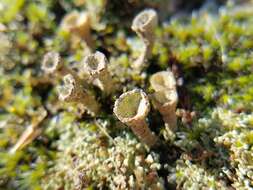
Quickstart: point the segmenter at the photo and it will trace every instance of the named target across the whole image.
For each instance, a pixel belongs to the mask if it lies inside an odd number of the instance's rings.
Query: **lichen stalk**
[[[151,147],[156,144],[157,140],[157,138],[152,132],[149,128],[147,121],[144,119],[142,120],[136,120],[133,122],[129,122],[128,124],[131,128],[131,129],[134,133],[136,136],[140,137],[141,141]]]
[[[167,124],[172,131],[175,131],[177,127],[177,121],[176,110],[178,99],[178,97],[176,91],[172,90],[166,90],[162,91],[159,91],[154,93],[153,96],[153,102],[155,106],[163,117],[163,121]]]

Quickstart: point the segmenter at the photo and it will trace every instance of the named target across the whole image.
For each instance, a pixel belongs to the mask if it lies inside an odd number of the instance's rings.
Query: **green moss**
[[[1,12],[1,17],[0,22],[7,23],[13,20],[14,18],[15,20],[16,15],[20,12],[23,6],[24,6],[25,0],[17,0],[13,1],[9,0],[4,0],[2,1],[1,2],[2,8],[3,10]]]

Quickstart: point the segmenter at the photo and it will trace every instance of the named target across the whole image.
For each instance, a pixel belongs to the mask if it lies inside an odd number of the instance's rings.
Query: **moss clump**
[[[49,171],[49,172],[42,181],[42,185],[44,189],[57,189],[61,188],[68,189],[84,189],[90,187],[117,189],[130,189],[151,187],[157,189],[163,189],[162,179],[160,179],[157,172],[161,167],[156,153],[150,152],[127,131],[119,134],[114,138],[107,136],[107,128],[110,127],[109,123],[86,124],[82,122],[80,126],[76,123],[64,123],[63,129],[61,131],[60,139],[55,142],[58,148],[57,157],[55,161],[56,164]]]

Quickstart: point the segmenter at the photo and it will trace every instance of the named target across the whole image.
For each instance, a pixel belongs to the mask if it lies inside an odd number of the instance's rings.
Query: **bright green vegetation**
[[[160,23],[156,31],[156,39],[149,65],[142,74],[135,74],[130,66],[134,58],[138,56],[141,45],[140,40],[130,28],[133,17],[144,7],[159,5],[165,2],[160,0],[153,4],[148,1],[136,1],[136,12],[122,10],[123,15],[119,12],[118,3],[113,1],[108,5],[103,0],[89,1],[55,1],[43,0],[33,1],[17,0],[13,1],[1,0],[0,6],[0,189],[107,189],[139,189],[169,189],[227,189],[231,187],[241,190],[253,189],[253,71],[253,5],[225,5],[214,13],[203,9],[183,17],[169,17],[164,20],[160,19]],[[55,88],[62,82],[57,79],[46,77],[40,68],[43,55],[52,50],[60,52],[66,66],[78,68],[80,62],[87,53],[87,46],[81,39],[73,40],[72,34],[62,30],[60,23],[64,15],[73,10],[91,11],[92,29],[91,33],[95,43],[93,49],[103,52],[110,62],[109,69],[120,86],[114,95],[106,96],[97,87],[90,87],[102,107],[101,113],[94,118],[87,114],[79,115],[80,111],[75,104],[59,102]],[[178,117],[178,130],[174,133],[167,130],[162,121],[160,114],[152,108],[148,118],[150,127],[167,147],[165,151],[161,148],[150,149],[139,141],[129,129],[119,122],[112,112],[114,101],[124,91],[139,87],[147,93],[151,92],[148,78],[154,73],[168,68],[172,69],[178,81],[183,81],[182,86],[178,85],[179,102],[178,108],[196,112],[196,116],[187,122],[182,117]],[[9,152],[25,129],[40,115],[42,109],[46,109],[49,115],[38,125],[42,130],[41,134],[23,149],[12,154]]]

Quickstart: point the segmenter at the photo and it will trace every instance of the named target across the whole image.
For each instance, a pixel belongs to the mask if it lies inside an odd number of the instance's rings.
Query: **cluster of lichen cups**
[[[114,107],[114,113],[121,122],[129,126],[136,135],[146,144],[151,147],[157,143],[157,138],[149,129],[146,119],[150,109],[150,104],[147,96],[143,90],[139,89],[135,89],[124,93],[116,100]],[[86,83],[72,70],[60,65],[59,54],[50,52],[45,56],[42,67],[45,72],[54,71],[57,75],[61,75],[63,79],[63,85],[58,88],[59,99],[62,101],[79,103],[84,105],[91,114],[94,115],[98,114],[100,105],[95,99],[88,91],[90,91],[81,83]],[[150,78],[151,86],[155,91],[151,96],[155,106],[163,116],[165,123],[169,124],[172,128],[176,128],[176,108],[177,100],[176,83],[172,72],[168,71],[163,71],[155,74]],[[100,51],[85,57],[83,63],[84,72],[88,73],[90,76],[90,81],[98,80],[93,84],[100,84],[98,85],[106,94],[113,93],[113,80],[108,71],[106,66],[108,63],[106,57]]]
[[[95,85],[101,89],[105,95],[109,95],[116,91],[115,83],[107,68],[109,62],[103,53],[97,51],[95,53],[87,55],[83,60],[81,64],[81,72],[88,77],[88,81],[86,81],[79,76],[75,71],[63,65],[62,61],[58,53],[54,52],[50,52],[46,54],[42,63],[42,68],[46,74],[53,75],[62,78],[63,84],[58,88],[59,100],[67,102],[74,102],[82,105],[87,109],[90,114],[94,116],[98,114],[100,110],[100,106],[96,99],[89,91],[87,83],[90,85]],[[146,119],[150,109],[150,104],[147,96],[143,90],[139,89],[134,89],[124,93],[116,100],[113,111],[117,118],[123,123],[130,127],[135,134],[139,137],[141,141],[151,147],[158,143],[158,138],[151,131],[148,126]],[[176,126],[176,117],[175,113],[177,102],[176,82],[171,71],[163,71],[155,74],[150,78],[151,87],[156,91],[151,96],[154,106],[162,115],[165,123],[166,123],[174,129]],[[140,71],[146,66],[147,59],[151,52],[154,40],[154,30],[157,25],[157,13],[153,10],[145,10],[136,16],[132,24],[132,28],[144,42],[144,49],[138,60],[137,68],[136,66],[136,62],[133,63],[133,67]]]
[[[64,17],[57,10],[61,10],[59,4],[46,5],[42,3],[27,2],[20,9],[17,19],[0,26],[1,51],[0,59],[5,68],[0,68],[1,97],[0,102],[1,106],[0,130],[1,164],[0,186],[8,188],[41,189],[74,189],[87,183],[87,189],[96,188],[112,188],[123,181],[131,189],[155,189],[150,184],[157,184],[158,179],[164,179],[164,188],[174,187],[180,189],[252,189],[253,184],[252,161],[253,152],[252,109],[252,56],[251,51],[252,43],[249,39],[253,32],[250,27],[252,23],[252,5],[220,7],[218,14],[201,9],[183,20],[173,17],[156,30],[156,39],[152,52],[143,32],[136,31],[139,37],[130,36],[123,19],[116,24],[110,22],[102,32],[94,27],[90,30],[88,15],[68,9]],[[110,57],[109,61],[105,60],[108,70],[104,69],[104,63],[97,67],[103,70],[101,75],[92,69],[93,64],[84,65],[85,59],[90,60],[93,56],[94,47],[106,51]],[[173,66],[179,87],[181,76],[185,81],[180,90],[181,99],[180,104],[181,110],[177,109],[177,116],[181,119],[178,126],[175,112],[177,101],[176,82],[170,71],[164,71],[169,62]],[[163,137],[169,152],[163,152],[163,147],[153,147],[153,150],[146,150],[145,142],[149,145],[157,144],[159,139],[152,133],[153,129]],[[48,53],[43,62],[43,77],[36,65],[42,54],[50,50],[60,50],[65,56],[64,64],[58,53]],[[118,100],[118,109],[114,108],[115,114],[122,122],[112,121],[113,110],[108,104],[113,104],[118,96],[123,97]],[[79,70],[71,69],[67,63],[78,63],[81,57],[85,57]],[[111,78],[110,72],[120,88],[115,88],[115,82],[105,85]],[[83,114],[83,104],[95,118]],[[55,91],[59,89],[59,102],[55,100]],[[164,127],[159,120],[158,111],[164,120]],[[122,121],[127,125],[130,130],[123,130]],[[139,136],[143,143],[133,137],[133,133]],[[51,88],[59,84],[61,79],[63,85],[58,88]],[[144,70],[152,61],[154,66]],[[142,26],[145,22],[141,19],[138,25]],[[59,19],[62,19],[61,25],[57,27]],[[156,109],[156,113],[152,113],[152,107]],[[133,89],[137,86],[144,90]],[[100,40],[92,44],[96,38]],[[158,72],[151,76],[150,72]],[[108,19],[103,14],[103,20]],[[94,93],[94,89],[101,89]],[[151,43],[154,38],[149,38]],[[142,50],[139,45],[144,45]],[[171,155],[177,155],[171,159]],[[128,189],[121,185],[122,189]],[[195,112],[197,117],[193,118]],[[143,186],[139,186],[140,181]]]
[[[150,110],[150,104],[147,96],[143,90],[139,89],[135,89],[124,93],[116,100],[114,107],[114,112],[118,119],[122,122],[129,126],[136,135],[146,144],[151,147],[159,143],[158,139],[150,130],[147,123],[146,118]],[[174,130],[176,127],[176,111],[177,99],[176,84],[173,75],[169,70],[165,72],[159,72],[155,74],[151,77],[152,84],[151,85],[155,91],[151,96],[154,103],[154,107],[157,108],[163,117],[164,122],[170,126]],[[152,80],[156,76],[162,74],[160,73],[165,73],[164,77],[157,81]],[[159,90],[155,87],[160,85],[161,89]],[[173,88],[167,88],[171,86]]]

